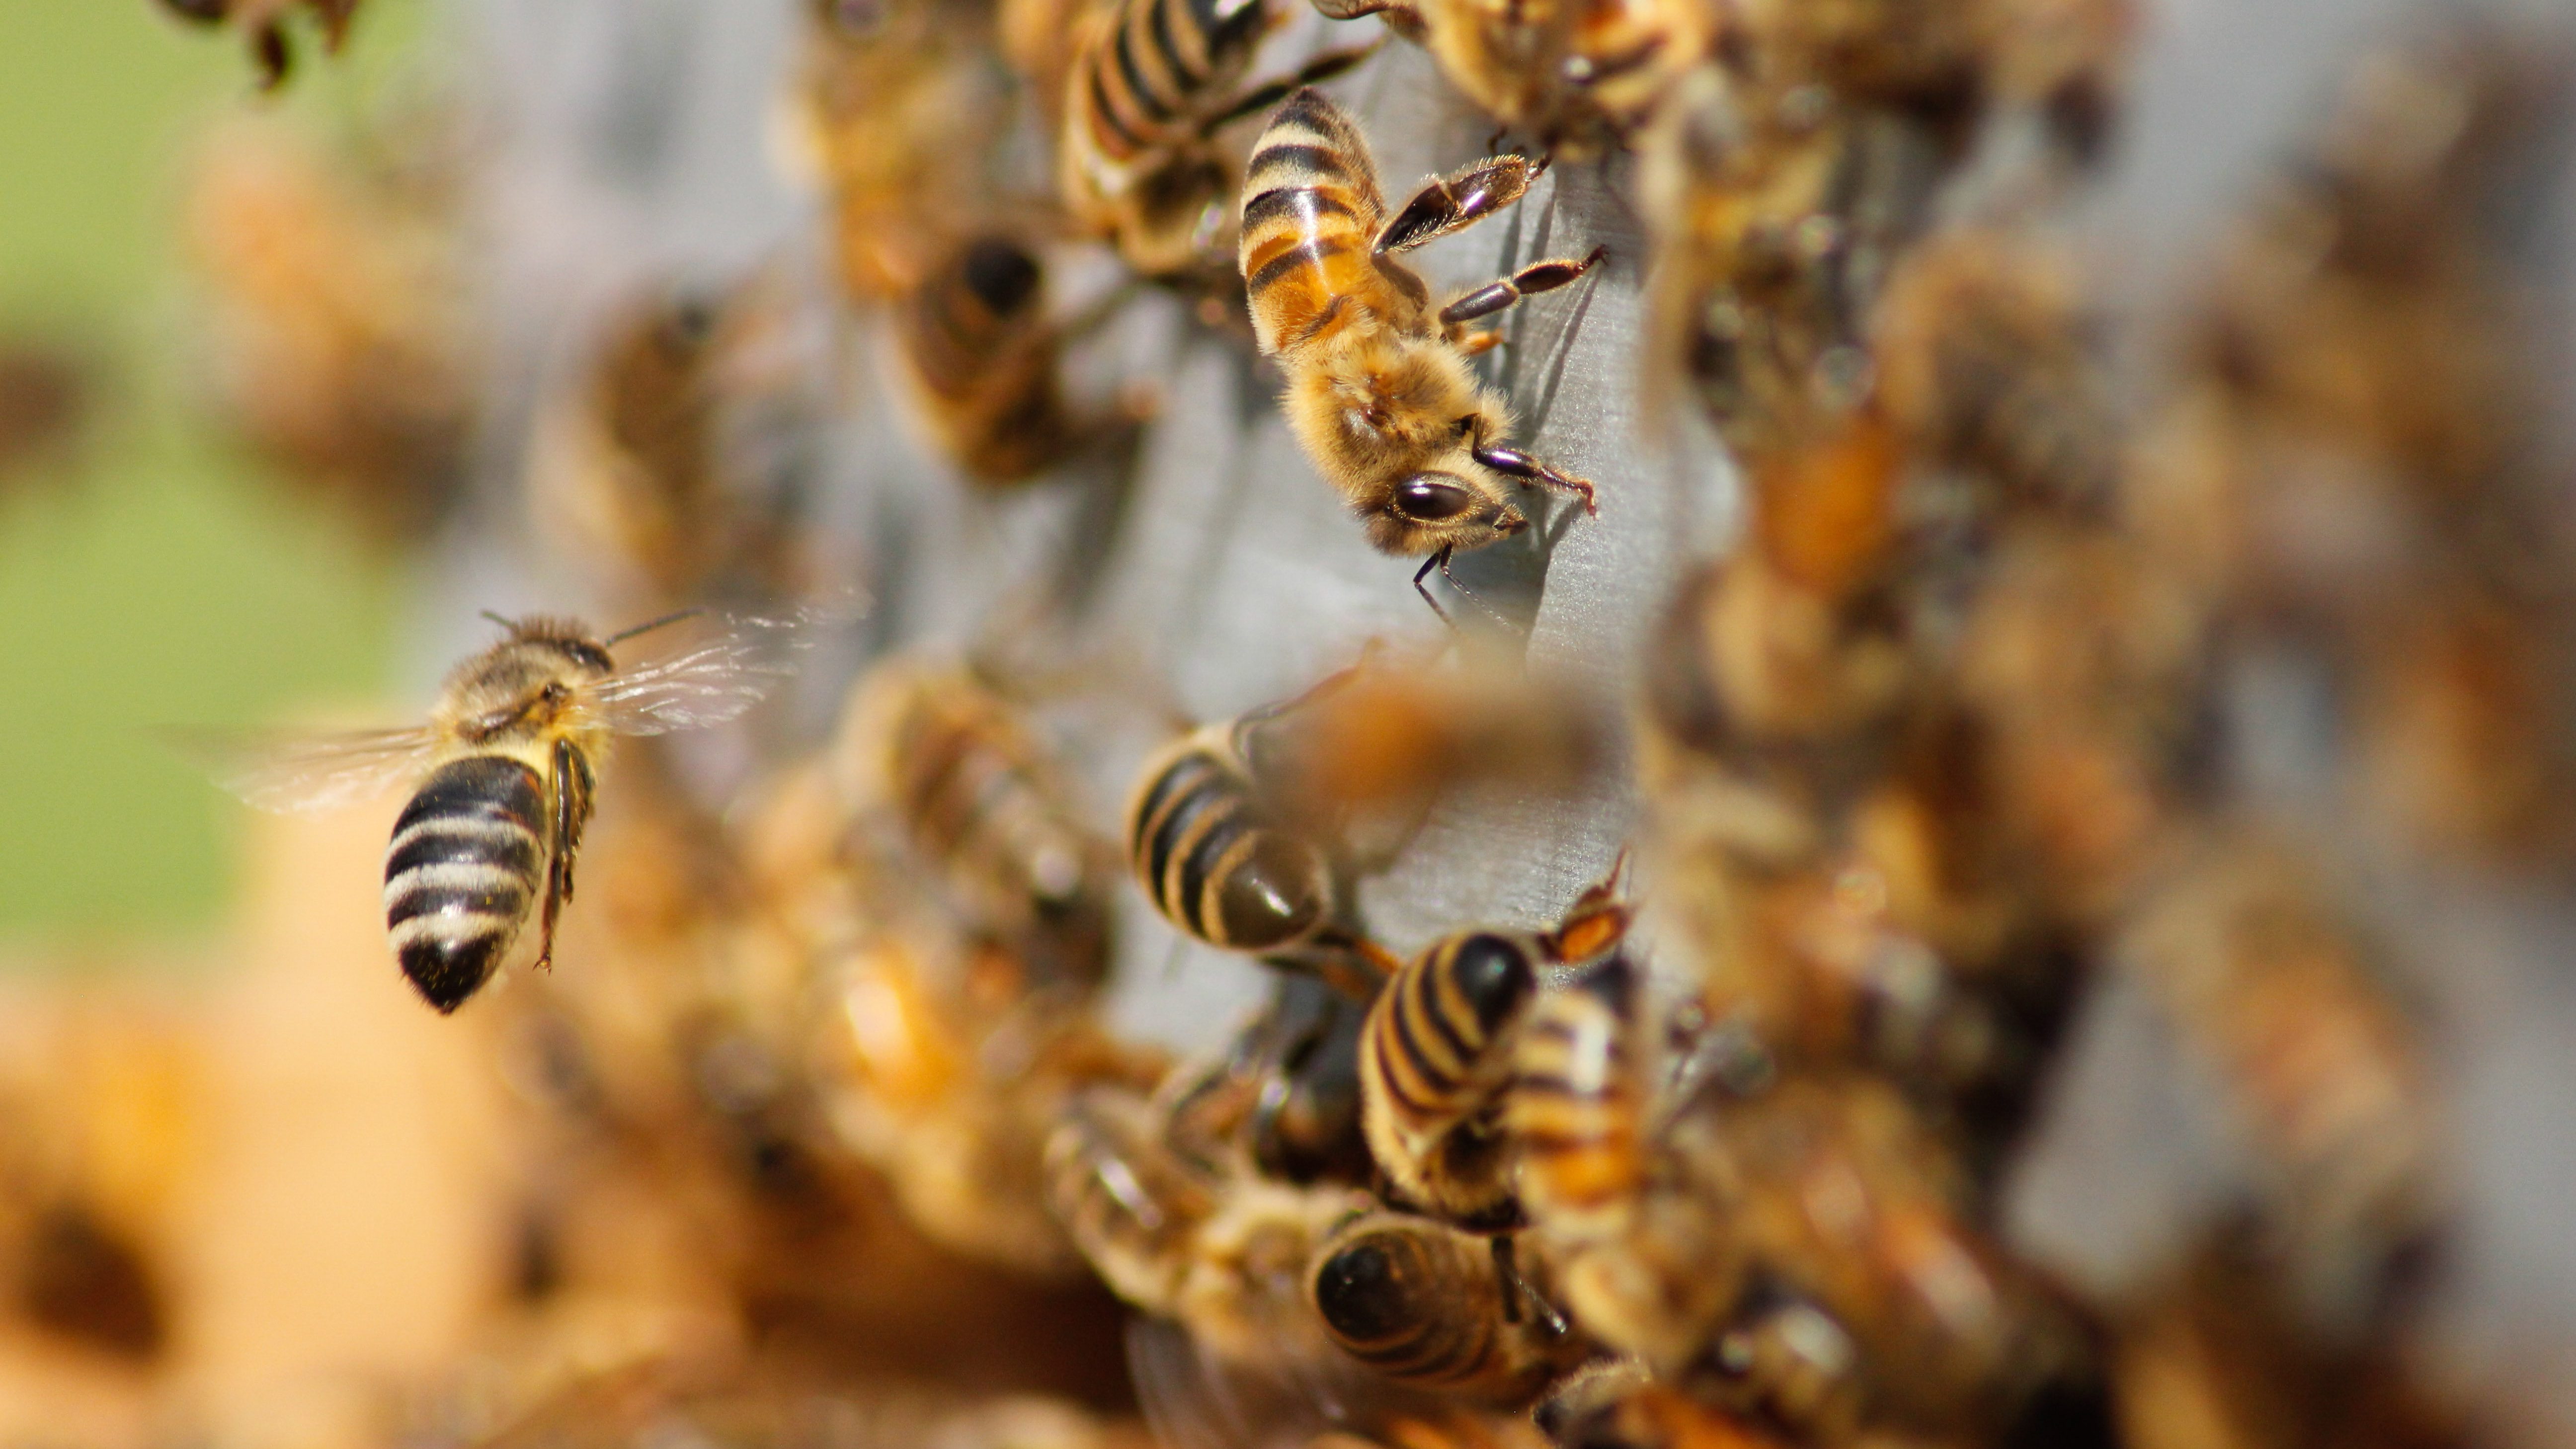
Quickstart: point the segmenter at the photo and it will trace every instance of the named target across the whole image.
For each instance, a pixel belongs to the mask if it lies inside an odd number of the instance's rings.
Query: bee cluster
[[[518,548],[620,622],[711,606],[730,633],[677,651],[533,617],[454,676],[434,724],[291,760],[305,795],[434,760],[396,831],[385,896],[402,969],[502,1061],[525,1116],[513,1276],[484,1353],[386,1420],[411,1441],[1361,1449],[2285,1448],[2554,1438],[2570,1404],[2460,1305],[2495,1261],[2446,1131],[2462,1118],[2438,1010],[2451,962],[2551,934],[2576,833],[2564,441],[2551,432],[2542,176],[2570,72],[2556,31],[2454,16],[2371,55],[2150,333],[2101,279],[2084,212],[2116,165],[2136,13],[2120,0],[1419,1],[819,0],[799,8],[792,147],[819,186],[814,247],[595,297],[542,364],[506,356],[530,329],[426,319],[419,206],[214,174],[205,211],[248,431],[322,488],[410,522],[444,509],[459,549]],[[1228,1031],[1176,1019],[1176,957],[1262,994]],[[728,722],[776,672],[746,641],[766,630],[812,646],[784,707]],[[1497,218],[1499,265],[1422,249]],[[515,427],[526,445],[471,489],[472,457]],[[508,960],[557,966],[477,997]],[[1394,194],[1381,154],[1435,173]]]

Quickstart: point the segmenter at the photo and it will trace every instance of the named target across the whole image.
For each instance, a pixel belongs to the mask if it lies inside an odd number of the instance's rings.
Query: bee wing
[[[722,724],[739,717],[796,671],[796,655],[813,645],[816,629],[838,617],[830,611],[805,610],[784,618],[725,616],[718,621],[720,632],[713,638],[671,655],[610,676],[592,689],[591,700],[606,713],[613,729],[625,734],[650,735]]]
[[[280,813],[311,815],[325,813],[383,793],[415,771],[437,746],[436,736],[427,726],[318,734],[237,737],[195,732],[175,734],[174,743],[205,766],[217,784],[253,807]]]

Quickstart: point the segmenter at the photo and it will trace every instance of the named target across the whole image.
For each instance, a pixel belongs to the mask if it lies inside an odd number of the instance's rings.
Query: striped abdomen
[[[1644,1104],[1633,1026],[1634,980],[1626,961],[1614,957],[1572,989],[1548,993],[1536,1003],[1520,1032],[1505,1115],[1507,1132],[1520,1156],[1519,1194],[1534,1224],[1555,1237],[1597,1242],[1622,1232],[1643,1179],[1644,1160],[1638,1133]]]
[[[989,236],[973,240],[910,297],[900,332],[904,357],[927,398],[942,441],[965,470],[989,481],[1015,481],[1044,467],[1062,448],[1067,429],[1055,380],[1056,342],[1043,313],[1043,276],[1035,259],[1007,238]]]
[[[1501,1407],[1517,1407],[1535,1398],[1552,1378],[1581,1358],[1581,1347],[1513,1297],[1523,1291],[1505,1282],[1487,1243],[1424,1219],[1381,1213],[1348,1224],[1320,1254],[1311,1279],[1317,1309],[1334,1341],[1355,1358],[1398,1382],[1438,1389]]]
[[[933,678],[922,682],[896,720],[890,753],[893,800],[914,851],[943,870],[951,893],[980,929],[1017,938],[1028,949],[1033,977],[1095,982],[1107,971],[1106,883],[1093,868],[1092,843],[1039,755],[1037,743],[999,701],[971,683]]]
[[[1243,188],[1238,257],[1259,345],[1266,355],[1302,347],[1349,319],[1352,303],[1370,303],[1381,316],[1390,312],[1390,274],[1411,277],[1392,262],[1382,271],[1372,253],[1384,206],[1366,140],[1346,114],[1320,92],[1307,87],[1291,95],[1270,118],[1251,155]]]
[[[1249,64],[1269,18],[1261,0],[1123,0],[1075,65],[1073,101],[1079,131],[1099,157],[1121,167],[1148,153],[1197,143],[1201,121],[1222,109]]]
[[[1173,924],[1198,939],[1229,949],[1261,953],[1301,945],[1330,925],[1333,891],[1331,869],[1316,844],[1277,826],[1262,810],[1251,781],[1230,758],[1223,743],[1201,732],[1148,766],[1144,785],[1128,812],[1128,839],[1132,866],[1153,905]]]
[[[1518,1219],[1496,1104],[1512,1073],[1511,1036],[1537,986],[1530,944],[1510,936],[1476,931],[1446,938],[1405,965],[1373,1006],[1362,1040],[1363,1122],[1372,1152],[1392,1183],[1424,1210],[1474,1227],[1502,1226]]]
[[[546,858],[547,792],[538,771],[510,755],[492,754],[459,758],[433,771],[396,822],[387,857],[384,898],[391,943],[406,976],[437,1011],[451,1012],[490,978],[517,936],[542,888]]]

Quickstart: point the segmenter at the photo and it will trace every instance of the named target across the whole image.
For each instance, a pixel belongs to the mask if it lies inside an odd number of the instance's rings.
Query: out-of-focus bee
[[[943,451],[973,480],[991,485],[1025,481],[1086,448],[1114,441],[1136,418],[1074,416],[1058,383],[1065,342],[1100,314],[1061,323],[1046,312],[1045,277],[1038,259],[1015,239],[997,232],[976,236],[950,255],[904,300],[895,331],[900,353],[927,426]]]
[[[418,788],[398,819],[387,856],[385,902],[391,944],[405,974],[433,1008],[450,1013],[509,963],[532,914],[537,921],[533,964],[549,967],[557,918],[573,892],[573,868],[599,772],[616,734],[648,735],[721,723],[743,714],[787,672],[786,654],[804,643],[805,620],[724,619],[712,639],[621,671],[609,650],[636,635],[680,622],[667,618],[602,638],[574,620],[536,617],[513,621],[495,617],[507,636],[450,673],[428,725],[315,737],[272,746],[221,777],[226,787],[257,807],[302,813],[327,810],[371,796],[407,777],[419,776]]]
[[[1676,78],[1703,59],[1716,35],[1720,7],[1679,0],[1547,0],[1500,6],[1480,0],[1317,0],[1316,9],[1334,19],[1380,14],[1392,30],[1425,44],[1451,83],[1503,126],[1536,137],[1554,156],[1575,160],[1622,142],[1646,120]]]
[[[1220,1363],[1275,1369],[1325,1363],[1330,1353],[1304,1296],[1305,1269],[1331,1225],[1365,1201],[1349,1189],[1293,1187],[1260,1179],[1236,1166],[1212,1169],[1191,1163],[1171,1149],[1164,1113],[1140,1096],[1101,1089],[1079,1098],[1047,1147],[1049,1199],[1085,1255],[1121,1298],[1184,1326],[1201,1349]]]
[[[1364,1130],[1392,1196],[1403,1204],[1475,1230],[1516,1226],[1523,1212],[1513,1186],[1514,1157],[1503,1127],[1505,1094],[1514,1074],[1514,1044],[1545,965],[1587,962],[1617,947],[1629,925],[1629,909],[1607,881],[1586,890],[1555,929],[1541,933],[1470,930],[1446,937],[1407,962],[1381,993],[1364,1029],[1359,1058]]]
[[[1632,1359],[1589,1367],[1556,1389],[1535,1411],[1536,1422],[1559,1449],[1778,1449],[1782,1442],[1761,1426],[1701,1402],[1650,1375]]]
[[[1166,1135],[1178,1153],[1211,1168],[1244,1155],[1261,1175],[1292,1183],[1335,1182],[1364,1185],[1374,1171],[1360,1124],[1359,1041],[1368,1006],[1314,977],[1275,972],[1270,1000],[1212,1067],[1168,1093]]]
[[[286,31],[287,19],[298,6],[309,8],[321,27],[326,51],[337,53],[361,0],[162,0],[164,9],[184,20],[210,26],[227,25],[244,34],[260,72],[262,89],[274,90],[284,83],[293,67],[293,50]]]
[[[1542,484],[1577,495],[1595,513],[1594,486],[1512,447],[1506,401],[1476,381],[1468,359],[1499,341],[1498,332],[1469,333],[1468,324],[1501,312],[1528,295],[1564,287],[1581,277],[1600,257],[1541,259],[1434,310],[1426,285],[1400,259],[1400,253],[1469,226],[1519,199],[1540,167],[1519,156],[1488,157],[1427,183],[1399,209],[1389,214],[1366,138],[1347,114],[1318,90],[1297,91],[1271,116],[1254,150],[1242,189],[1240,261],[1259,347],[1284,373],[1283,408],[1307,457],[1365,522],[1372,544],[1389,553],[1429,556],[1416,580],[1459,550],[1479,548],[1527,528],[1530,517],[1510,499],[1517,489]]]
[[[74,453],[98,404],[102,380],[94,360],[72,343],[21,337],[0,342],[0,482],[13,481],[21,473]]]
[[[1142,274],[1165,277],[1212,263],[1222,267],[1224,203],[1232,188],[1233,168],[1213,139],[1219,131],[1276,103],[1289,90],[1341,73],[1366,55],[1365,51],[1328,51],[1286,79],[1242,91],[1256,50],[1279,16],[1264,0],[1228,0],[1214,4],[1180,0],[1102,0],[1079,23],[1064,100],[1066,108],[1058,144],[1060,193],[1079,226],[1113,239],[1124,261]]]
[[[897,660],[876,667],[855,687],[844,709],[832,759],[844,796],[892,823],[913,856],[934,870],[969,931],[1000,943],[1034,986],[1086,990],[1103,980],[1109,961],[1114,855],[1088,830],[1064,772],[1011,703],[961,669]]]
[[[1871,377],[1866,335],[1873,303],[1896,256],[1926,221],[1929,197],[1947,159],[1938,137],[1907,116],[1840,105],[1829,92],[1807,87],[1777,101],[1730,85],[1717,67],[1704,67],[1681,82],[1642,147],[1641,188],[1654,237],[1655,386],[1685,383],[1738,456],[1756,464],[1839,433],[1868,396]]]
[[[436,158],[359,161],[270,117],[229,123],[199,152],[189,179],[185,224],[191,261],[206,290],[213,390],[233,427],[292,484],[330,500],[381,541],[408,543],[422,536],[460,487],[476,411],[475,354],[454,241],[452,206]],[[438,128],[408,117],[401,147]]]
[[[1316,692],[1192,731],[1145,761],[1125,812],[1128,860],[1147,897],[1166,920],[1198,940],[1322,975],[1358,1000],[1371,1000],[1390,963],[1347,920],[1349,902],[1337,849],[1323,823],[1309,820],[1273,785],[1277,739]]]
[[[1400,1384],[1430,1389],[1493,1408],[1520,1408],[1530,1403],[1592,1351],[1544,1302],[1539,1290],[1478,1238],[1422,1217],[1383,1211],[1356,1216],[1338,1226],[1316,1254],[1311,1272],[1315,1306],[1334,1342],[1364,1364]]]
[[[758,274],[717,289],[681,285],[657,291],[613,313],[580,372],[536,430],[529,466],[530,509],[558,552],[595,573],[610,596],[639,609],[666,608],[710,596],[776,597],[801,592],[782,481],[793,476],[792,460],[778,457],[777,436],[792,430],[779,411],[792,408],[799,358],[789,340],[787,299],[774,275]]]
[[[997,157],[1011,111],[1011,79],[995,50],[990,7],[937,0],[811,0],[806,60],[797,93],[808,144],[829,199],[841,286],[855,300],[889,300],[918,289],[957,242],[988,221],[999,180]]]

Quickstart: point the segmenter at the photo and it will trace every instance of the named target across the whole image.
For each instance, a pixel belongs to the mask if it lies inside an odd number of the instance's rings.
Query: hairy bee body
[[[1243,184],[1238,253],[1258,345],[1285,373],[1284,411],[1305,453],[1366,523],[1372,543],[1385,552],[1420,555],[1480,547],[1527,528],[1529,515],[1509,501],[1510,487],[1543,482],[1591,497],[1591,487],[1505,446],[1511,422],[1503,399],[1474,379],[1466,322],[1501,311],[1523,295],[1572,282],[1591,262],[1544,261],[1442,308],[1395,252],[1466,225],[1521,196],[1534,172],[1520,157],[1494,157],[1428,186],[1390,218],[1367,141],[1350,117],[1319,91],[1301,88],[1271,116],[1253,151]]]
[[[1332,864],[1322,847],[1284,824],[1267,805],[1243,749],[1243,723],[1210,725],[1176,742],[1147,763],[1126,814],[1128,848],[1135,875],[1158,912],[1191,937],[1227,949],[1263,953],[1290,951],[1313,942],[1336,925],[1337,891]]]
[[[1588,1241],[1615,1237],[1627,1228],[1646,1170],[1643,1130],[1645,1087],[1634,1025],[1636,984],[1626,961],[1614,957],[1569,989],[1547,993],[1534,1004],[1517,1040],[1512,1083],[1505,1107],[1505,1129],[1518,1154],[1518,1193],[1532,1221],[1552,1235]]]
[[[1688,0],[1546,0],[1502,6],[1475,0],[1317,0],[1318,11],[1337,19],[1379,13],[1396,32],[1421,40],[1452,84],[1501,125],[1537,138],[1563,159],[1579,159],[1618,144],[1646,120],[1676,77],[1704,57],[1715,34],[1717,10]]]
[[[1355,1218],[1338,1229],[1316,1257],[1311,1277],[1315,1302],[1331,1338],[1352,1356],[1395,1381],[1505,1408],[1525,1406],[1585,1356],[1588,1348],[1549,1313],[1528,1311],[1528,1286],[1506,1277],[1485,1242],[1423,1218],[1380,1211]]]

